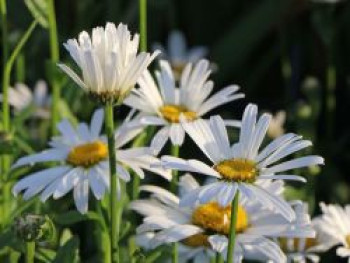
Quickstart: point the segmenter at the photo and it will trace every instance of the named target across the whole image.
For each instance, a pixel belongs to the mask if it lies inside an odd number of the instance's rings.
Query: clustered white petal
[[[158,174],[170,182],[172,169],[209,177],[202,185],[189,173],[182,176],[177,184],[178,195],[156,185],[144,185],[139,188],[152,196],[148,199],[133,200],[128,207],[143,216],[143,222],[137,228],[136,241],[145,249],[153,249],[161,245],[179,242],[179,255],[183,261],[207,262],[219,252],[227,260],[230,228],[234,227],[237,234],[233,261],[238,263],[245,259],[284,263],[293,260],[304,262],[308,259],[316,263],[319,259],[317,253],[325,251],[335,245],[342,245],[337,250],[337,255],[350,258],[350,206],[344,207],[321,204],[323,214],[311,221],[305,204],[300,201],[287,201],[284,197],[284,180],[306,182],[305,178],[295,174],[295,169],[324,164],[324,158],[314,155],[293,157],[297,153],[313,144],[294,133],[284,133],[283,124],[286,116],[282,113],[274,119],[266,113],[259,116],[257,105],[251,104],[246,105],[241,121],[212,116],[206,119],[206,115],[219,106],[245,97],[237,85],[230,85],[214,93],[214,83],[209,78],[211,71],[209,61],[201,58],[207,52],[202,47],[187,51],[184,36],[178,32],[172,32],[169,41],[169,61],[159,60],[159,69],[152,74],[147,68],[159,53],[138,53],[139,35],[132,36],[126,25],[107,23],[105,27],[95,27],[90,35],[83,30],[76,39],[70,39],[64,45],[79,68],[81,75],[63,63],[58,65],[78,86],[111,109],[111,104],[124,104],[133,109],[115,131],[115,149],[109,148],[106,138],[102,133],[105,113],[100,109],[94,112],[90,124],[80,123],[75,126],[65,119],[56,126],[60,134],[52,138],[47,150],[20,158],[15,163],[11,169],[39,163],[55,162],[55,165],[32,173],[18,181],[13,188],[14,196],[23,193],[24,200],[39,195],[42,202],[51,197],[58,200],[72,190],[76,209],[81,213],[87,213],[90,191],[97,200],[102,199],[111,186],[109,169],[110,162],[108,153],[115,151],[118,179],[127,182],[131,179],[130,169],[138,177],[145,178],[145,170]],[[18,85],[10,91],[10,102],[17,110],[22,110],[33,102],[39,106],[47,106],[46,89],[35,90],[34,97],[26,86]],[[182,146],[187,134],[205,156],[207,161],[188,159],[167,155],[156,158],[170,138],[172,146]],[[161,127],[150,140],[150,147],[127,147],[148,125]],[[236,226],[230,226],[233,200],[238,200]],[[239,138],[231,143],[227,127],[239,127]],[[266,134],[273,138],[271,142],[265,143]],[[117,188],[120,197],[119,182]]]
[[[70,39],[64,45],[82,72],[82,77],[79,77],[74,71],[64,64],[59,64],[59,67],[71,77],[76,83],[79,86],[91,94],[94,95],[104,102],[110,101],[120,103],[128,94],[147,67],[152,62],[159,52],[157,50],[152,54],[144,52],[137,54],[139,42],[139,37],[136,33],[133,37],[125,24],[119,24],[117,29],[113,23],[107,23],[105,28],[101,27],[93,28],[91,36],[85,31],[80,33],[78,39]]]
[[[48,92],[48,88],[46,82],[42,80],[38,80],[33,89],[33,90],[23,83],[16,83],[14,87],[9,87],[9,105],[13,106],[14,110],[18,113],[22,112],[32,106],[34,111],[33,117],[41,119],[47,119],[50,117],[50,113],[51,97]],[[3,96],[4,95],[0,94],[0,101],[3,102]]]
[[[153,125],[162,127],[156,134],[152,141],[151,146],[157,152],[162,148],[169,138],[173,145],[182,145],[185,137],[185,131],[180,122],[181,119],[190,125],[197,119],[201,119],[206,114],[218,107],[229,102],[244,98],[244,94],[238,92],[240,88],[236,85],[231,85],[224,88],[220,91],[211,95],[214,88],[214,83],[208,79],[211,72],[209,68],[209,62],[206,60],[201,60],[194,65],[191,63],[187,64],[182,73],[180,82],[177,84],[173,73],[169,64],[167,61],[159,61],[160,71],[155,72],[157,82],[154,80],[150,72],[146,71],[138,81],[139,87],[133,90],[129,97],[123,103],[135,109],[139,110],[141,115],[140,122],[146,125]],[[238,127],[241,122],[234,120],[225,120],[226,125]]]
[[[96,198],[99,201],[110,187],[109,170],[109,161],[107,153],[107,142],[105,136],[101,134],[104,116],[103,110],[99,109],[94,113],[90,125],[81,122],[75,129],[68,120],[64,120],[58,124],[58,128],[60,135],[53,138],[49,144],[50,148],[42,152],[23,157],[17,160],[12,169],[23,166],[39,163],[55,161],[61,163],[54,167],[46,169],[30,174],[17,182],[13,188],[13,193],[16,195],[24,190],[23,198],[27,200],[40,193],[40,197],[41,201],[45,201],[51,196],[55,199],[60,198],[72,190],[76,206],[80,213],[86,213],[88,210],[88,205],[89,187]],[[128,149],[123,149],[123,147],[142,131],[142,128],[135,126],[130,127],[128,122],[124,122],[116,131],[115,135],[117,140],[116,151],[118,160],[117,169],[120,180],[129,181],[131,176],[126,166],[133,170],[136,174],[142,178],[144,177],[143,169],[162,175],[165,179],[170,180],[171,176],[170,172],[157,168],[153,168],[149,165],[158,160],[150,154],[150,149],[145,147]],[[94,152],[104,151],[105,156],[94,161],[90,165],[75,163],[70,160],[70,153],[81,146],[87,146],[86,150],[83,153],[82,159],[87,156],[93,156]],[[95,143],[99,143],[100,149],[94,150],[88,146]]]
[[[301,137],[294,134],[287,134],[277,138],[261,150],[260,149],[272,116],[264,113],[257,121],[257,105],[249,104],[244,111],[239,139],[237,143],[230,145],[224,121],[218,116],[211,117],[209,122],[202,120],[197,120],[190,125],[183,123],[183,127],[189,135],[207,157],[211,161],[209,165],[198,160],[186,160],[170,156],[164,156],[161,158],[163,167],[204,174],[215,177],[216,181],[208,185],[200,187],[199,190],[192,193],[181,200],[182,205],[192,205],[190,204],[197,201],[205,203],[218,196],[218,201],[223,207],[230,204],[238,191],[246,198],[257,200],[263,206],[274,210],[283,215],[287,220],[295,220],[295,215],[289,204],[282,198],[271,193],[256,183],[261,180],[276,180],[274,179],[305,181],[302,177],[286,173],[288,170],[320,164],[324,162],[323,158],[318,156],[312,156],[302,157],[276,164],[281,159],[311,145],[311,141],[303,140]],[[220,172],[220,167],[225,161],[232,162],[232,169],[235,169],[235,162],[244,163],[248,163],[248,168],[254,170],[248,179],[229,178],[226,174]]]
[[[144,216],[143,222],[137,229],[139,244],[148,249],[154,248],[160,245],[175,242],[180,242],[180,253],[186,260],[204,258],[203,262],[207,262],[209,258],[218,252],[226,254],[228,243],[228,238],[220,233],[214,234],[201,226],[196,225],[193,219],[193,214],[200,205],[198,202],[190,208],[181,207],[179,198],[166,190],[156,186],[143,186],[142,190],[152,193],[150,199],[139,200],[133,201],[129,207]],[[309,218],[304,209],[300,209],[301,203],[295,201],[292,205],[297,215],[296,220],[291,223],[279,215],[261,207],[256,201],[240,199],[240,205],[246,210],[248,221],[246,227],[242,232],[239,232],[236,241],[236,250],[234,262],[240,262],[243,256],[246,259],[273,260],[273,262],[285,262],[286,258],[280,247],[273,242],[270,238],[283,237],[281,236],[294,237],[313,237],[315,234],[311,227]],[[200,186],[197,182],[189,173],[180,178],[180,198],[185,195],[197,190]],[[201,245],[196,246],[185,240],[199,234],[203,235],[212,246]],[[281,185],[279,181],[272,182],[271,179],[266,186],[268,190],[275,193],[279,193]]]

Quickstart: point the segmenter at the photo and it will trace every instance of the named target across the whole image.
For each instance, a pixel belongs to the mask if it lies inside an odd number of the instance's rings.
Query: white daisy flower
[[[215,251],[209,247],[204,246],[198,247],[192,247],[185,245],[182,243],[178,243],[177,252],[179,256],[178,259],[179,263],[186,263],[191,261],[201,263],[210,263],[212,258],[216,256]],[[135,238],[137,245],[141,247],[146,250],[151,250],[154,248],[152,243],[152,239],[156,236],[156,232],[146,232],[137,234]],[[171,262],[169,260],[165,262]]]
[[[244,97],[243,93],[236,93],[240,88],[236,85],[231,85],[210,96],[213,89],[213,81],[207,81],[210,73],[208,60],[201,60],[195,66],[188,64],[183,73],[178,87],[176,87],[176,83],[168,62],[164,61],[160,61],[160,72],[156,71],[158,86],[148,71],[138,80],[139,88],[133,90],[132,94],[124,101],[125,104],[140,111],[141,115],[140,122],[144,124],[151,125],[162,126],[153,139],[151,145],[156,151],[160,151],[169,138],[173,145],[182,145],[185,137],[185,132],[180,123],[180,116],[183,116],[183,120],[189,125],[193,124],[195,120],[200,118],[207,113],[221,105]],[[239,122],[232,120],[226,120],[226,125],[239,126]]]
[[[59,64],[60,68],[74,80],[76,84],[92,95],[96,97],[103,103],[110,102],[121,103],[123,99],[127,96],[139,78],[159,52],[157,51],[151,54],[143,52],[137,54],[139,43],[139,34],[132,36],[126,25],[119,24],[117,29],[113,23],[107,23],[105,27],[97,27],[93,29],[91,37],[84,31],[80,33],[78,39],[70,39],[64,45],[82,72],[82,79],[72,70],[64,64]]]
[[[37,118],[44,119],[48,119],[50,116],[50,111],[51,97],[48,92],[48,88],[46,82],[40,79],[35,85],[33,90],[26,85],[22,83],[18,83],[12,88],[11,86],[9,89],[9,103],[14,109],[16,113],[21,112],[29,107],[34,107],[34,112],[33,116]],[[2,94],[0,94],[0,101],[4,100]]]
[[[277,112],[276,113],[271,119],[270,124],[267,131],[267,135],[271,138],[276,138],[284,134],[285,132],[284,125],[286,121],[286,112],[282,110]]]
[[[196,46],[192,48],[188,48],[186,39],[183,33],[177,30],[173,30],[170,34],[168,38],[167,48],[165,48],[159,43],[154,44],[154,50],[161,50],[161,58],[169,61],[172,68],[176,77],[180,76],[183,70],[188,63],[195,63],[206,56],[208,52],[207,48],[203,46]]]
[[[161,157],[163,167],[208,175],[217,178],[216,182],[202,187],[181,200],[181,205],[187,205],[199,200],[202,205],[217,197],[220,205],[225,207],[231,203],[237,191],[249,199],[255,199],[265,207],[280,213],[287,219],[292,221],[295,217],[294,213],[289,204],[282,198],[271,193],[255,183],[259,180],[273,179],[306,181],[303,177],[287,174],[286,171],[302,167],[320,164],[324,162],[323,158],[318,156],[311,156],[301,157],[278,164],[275,163],[281,159],[311,145],[310,141],[302,140],[300,136],[293,134],[286,134],[275,139],[263,149],[259,151],[271,119],[271,115],[263,114],[257,121],[257,105],[250,104],[246,108],[243,115],[242,124],[238,143],[230,146],[226,128],[223,119],[218,116],[211,117],[209,122],[198,120],[188,125],[185,121],[182,126],[210,161],[210,165],[198,160],[184,160],[180,158],[169,156]]]
[[[330,244],[327,249],[332,246],[337,245],[342,245],[338,247],[336,252],[338,256],[342,257],[346,257],[350,259],[350,205],[347,205],[343,208],[338,205],[327,205],[321,202],[320,206],[322,210],[323,214],[313,220],[314,222],[315,228],[320,236]]]
[[[108,146],[105,136],[101,135],[101,131],[103,123],[104,115],[103,110],[97,110],[93,115],[90,126],[85,123],[80,123],[76,129],[66,120],[59,123],[57,127],[61,136],[54,137],[49,144],[50,148],[42,152],[21,158],[13,165],[12,169],[25,165],[43,162],[50,162],[55,161],[61,163],[59,165],[33,173],[20,180],[13,188],[14,195],[24,191],[23,198],[27,200],[35,195],[41,193],[40,198],[44,203],[51,195],[55,199],[60,198],[73,189],[74,200],[77,208],[81,213],[86,213],[88,209],[89,186],[96,199],[100,200],[109,188],[109,169]],[[126,167],[132,168],[142,179],[144,175],[143,169],[147,169],[160,175],[170,180],[171,176],[170,172],[160,169],[154,168],[150,168],[150,164],[158,160],[149,154],[150,150],[143,148],[120,149],[125,145],[143,130],[138,127],[130,128],[126,122],[115,132],[116,140],[117,170],[119,178],[125,181],[129,181],[130,175]]]
[[[151,199],[134,201],[129,205],[132,209],[145,216],[143,223],[137,228],[137,232],[143,241],[148,240],[147,248],[154,248],[160,245],[176,242],[180,242],[181,251],[187,251],[180,257],[188,260],[193,259],[198,262],[208,262],[214,251],[221,252],[225,258],[228,242],[228,235],[230,226],[231,206],[220,207],[216,200],[205,204],[196,203],[193,207],[179,207],[179,198],[166,190],[155,186],[142,186],[141,189],[152,194]],[[286,262],[285,256],[277,245],[267,237],[285,236],[313,236],[314,232],[309,228],[310,222],[301,209],[297,211],[297,220],[291,224],[281,216],[258,206],[253,202],[239,202],[236,229],[238,234],[236,239],[235,262],[240,262],[241,258],[257,253],[264,255],[266,259],[272,259],[276,262]],[[195,191],[200,187],[194,178],[188,174],[180,179],[180,189],[186,187],[185,191]],[[279,191],[280,183],[276,181],[268,185],[271,192]]]
[[[317,231],[317,227],[314,219],[311,223],[311,228],[315,230],[315,237],[300,238],[302,237],[284,237],[274,238],[275,242],[279,245],[287,257],[288,262],[293,263],[291,262],[305,263],[309,261],[315,263],[319,262],[319,257],[317,254],[328,250],[335,245],[334,239],[332,239],[325,235]],[[295,208],[302,209],[306,218],[304,222],[309,222],[309,216],[307,213],[308,207],[306,203],[301,203]]]

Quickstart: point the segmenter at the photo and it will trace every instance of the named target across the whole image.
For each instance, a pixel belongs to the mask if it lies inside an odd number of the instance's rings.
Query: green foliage
[[[156,41],[165,44],[170,30],[179,29],[185,33],[189,46],[204,45],[209,49],[209,57],[217,66],[211,77],[215,82],[215,90],[221,89],[224,85],[238,83],[247,95],[246,100],[221,107],[217,112],[231,119],[240,119],[242,105],[249,101],[259,104],[261,109],[271,112],[282,110],[287,111],[287,122],[284,127],[287,132],[295,132],[313,141],[314,146],[304,152],[325,156],[327,167],[303,169],[302,174],[308,180],[307,184],[288,184],[284,195],[290,200],[301,199],[308,202],[310,212],[316,216],[319,212],[318,202],[348,204],[350,200],[349,166],[350,158],[350,124],[348,120],[350,93],[350,1],[343,1],[335,5],[310,3],[312,1],[292,0],[279,1],[273,0],[235,1],[229,0],[205,1],[201,0],[148,0],[148,48]],[[83,215],[71,208],[71,200],[49,201],[42,205],[37,197],[25,202],[20,198],[12,198],[5,208],[10,213],[5,217],[0,216],[0,262],[18,262],[23,249],[23,244],[9,227],[17,217],[28,212],[51,215],[58,232],[51,244],[43,243],[38,244],[35,256],[38,262],[98,262],[103,242],[90,237],[109,234],[108,215],[109,198],[105,197],[101,202],[100,212],[91,211]],[[56,79],[61,88],[62,98],[58,104],[60,119],[66,118],[74,124],[88,119],[97,106],[89,101],[82,91],[49,60],[50,55],[48,30],[48,0],[7,0],[9,37],[1,45],[8,42],[8,51],[16,50],[9,67],[16,66],[15,73],[8,69],[9,85],[22,81],[30,86],[40,78]],[[134,33],[138,31],[138,1],[116,0],[97,1],[93,0],[55,0],[61,61],[71,63],[62,44],[83,30],[90,32],[92,27],[104,25],[106,21],[127,23]],[[36,109],[31,105],[21,111],[11,110],[11,130],[0,134],[0,157],[11,155],[13,161],[24,155],[39,152],[46,148],[50,136],[48,120],[38,121],[31,118]],[[133,262],[164,262],[170,256],[166,246],[155,250],[145,251],[135,246],[129,251],[126,244],[135,236],[135,224],[141,220],[129,211],[124,211],[120,237],[123,256]],[[37,165],[33,167],[28,166],[4,172],[8,180],[0,182],[11,195],[11,188],[18,179],[41,167]],[[185,157],[204,158],[188,139],[180,153]],[[151,127],[134,142],[134,145],[148,145],[157,129]],[[42,26],[33,32],[34,25],[23,38],[20,48],[14,48],[33,18]],[[153,176],[147,176],[138,183],[167,184]],[[127,109],[122,106],[117,113],[118,121],[126,116]],[[338,262],[333,253],[327,253],[325,262]],[[230,136],[233,142],[237,137],[237,130],[231,129]],[[4,194],[0,192],[0,204],[4,203]],[[132,193],[132,184],[127,184],[128,192]],[[123,197],[124,207],[131,201]],[[3,131],[3,118],[0,127]],[[49,167],[51,163],[41,166]]]
[[[55,263],[59,263],[66,262],[76,263],[80,262],[79,256],[78,251],[79,253],[79,241],[77,237],[73,237],[70,239],[63,245],[58,249],[55,259],[51,262]]]
[[[57,215],[54,219],[54,220],[57,224],[65,226],[75,224],[84,221],[90,220],[94,220],[98,222],[103,226],[104,226],[104,224],[101,220],[100,216],[96,213],[91,211],[84,215],[75,210],[70,211],[63,213],[65,214]]]
[[[47,0],[24,0],[25,3],[27,7],[31,13],[33,17],[37,20],[42,27],[47,28],[48,26],[48,11]]]

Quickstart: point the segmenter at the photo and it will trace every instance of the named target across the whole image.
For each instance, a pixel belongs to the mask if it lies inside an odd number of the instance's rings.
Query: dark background
[[[148,0],[148,40],[149,48],[155,41],[165,43],[170,30],[177,29],[183,31],[187,38],[189,46],[202,45],[210,49],[209,57],[219,68],[212,76],[217,89],[232,83],[239,84],[246,95],[246,100],[225,106],[214,112],[231,117],[240,118],[244,105],[248,102],[258,103],[260,109],[272,112],[284,109],[287,113],[286,130],[299,133],[313,140],[314,146],[311,151],[325,157],[326,165],[321,171],[307,170],[302,172],[310,181],[305,185],[298,184],[289,187],[286,194],[290,198],[299,198],[309,202],[311,214],[319,214],[318,201],[348,204],[350,199],[349,179],[350,147],[349,119],[350,79],[350,2],[344,1],[333,5],[316,3],[304,0],[257,0],[245,1],[223,0],[208,1],[198,0]],[[56,8],[59,39],[60,43],[77,36],[79,32],[99,25],[103,27],[106,21],[127,23],[133,32],[138,31],[138,1],[120,0],[59,0]],[[31,84],[40,78],[46,78],[45,64],[49,57],[48,34],[44,29],[38,27],[24,50],[26,70],[24,81]],[[13,47],[32,19],[22,0],[10,0],[8,4],[8,13],[10,40]],[[63,95],[79,118],[88,119],[94,106],[85,104],[86,98],[76,89],[71,89],[72,82],[63,80]],[[331,250],[322,262],[341,262],[340,258],[335,258],[335,251]],[[193,154],[193,144],[187,143],[182,152],[184,156]],[[305,81],[311,77],[317,80],[315,85],[305,88]],[[70,60],[61,44],[61,60]],[[122,109],[120,114],[125,114],[126,109]],[[16,80],[16,72],[12,78]]]

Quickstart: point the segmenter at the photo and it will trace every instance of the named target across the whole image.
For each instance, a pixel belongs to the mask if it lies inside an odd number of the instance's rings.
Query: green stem
[[[121,212],[118,209],[119,204],[117,196],[118,196],[118,187],[121,191],[120,183],[117,176],[116,167],[117,162],[116,157],[115,137],[114,132],[114,120],[113,105],[108,103],[105,107],[106,117],[105,123],[107,135],[108,143],[109,156],[110,174],[110,185],[111,189],[110,204],[110,220],[111,228],[110,232],[111,244],[111,255],[113,263],[119,262],[119,247],[120,221],[120,216]]]
[[[2,104],[3,116],[3,128],[6,133],[8,133],[11,131],[10,122],[10,113],[8,95],[8,91],[9,89],[11,72],[15,61],[18,55],[26,43],[38,23],[34,20],[22,37],[6,62],[3,72],[2,86],[3,90],[3,100]],[[3,219],[2,223],[5,224],[8,217],[7,214],[11,212],[10,201],[11,203],[11,186],[8,180],[8,171],[10,170],[11,160],[10,156],[4,155],[2,158],[2,175],[1,179],[2,183],[3,209],[2,219]]]
[[[26,242],[25,259],[27,260],[24,262],[29,263],[34,263],[35,249],[35,241],[29,241],[31,242]]]
[[[3,120],[4,130],[7,132],[11,131],[10,130],[10,116],[9,111],[8,94],[8,90],[10,82],[10,76],[12,69],[14,63],[18,55],[26,43],[35,28],[37,24],[37,21],[33,21],[22,37],[17,45],[6,63],[4,70],[3,81]]]
[[[108,228],[106,224],[105,216],[103,212],[103,207],[102,209],[101,201],[97,200],[96,201],[96,209],[101,219],[101,221],[103,225],[102,226],[100,222],[97,222],[98,234],[97,234],[99,239],[98,242],[99,242],[99,246],[100,252],[102,255],[102,262],[105,263],[111,263],[111,254],[110,237],[108,232]]]
[[[216,263],[224,263],[224,260],[222,254],[219,252],[217,252],[216,255]]]
[[[22,84],[25,80],[25,58],[23,54],[19,54],[19,55],[16,61],[16,78],[17,82],[22,82]]]
[[[178,245],[175,241],[172,245],[172,263],[178,263]]]
[[[139,21],[140,39],[140,51],[147,51],[147,0],[139,0]]]
[[[173,170],[172,174],[172,178],[171,182],[170,187],[171,192],[176,194],[177,190],[178,180],[178,170]],[[179,155],[179,146],[177,145],[173,145],[171,149],[171,155],[175,157],[178,157]]]
[[[56,16],[55,11],[54,0],[48,0],[48,17],[49,27],[50,49],[51,58],[50,79],[52,88],[51,123],[51,130],[52,134],[56,134],[57,130],[56,129],[56,125],[59,120],[58,109],[60,97],[60,87],[58,82],[56,76],[54,69],[54,65],[56,65],[59,60],[59,46],[57,34]]]
[[[1,26],[2,36],[2,61],[3,75],[5,75],[5,71],[4,70],[7,62],[8,56],[8,45],[7,38],[8,40],[7,31],[7,15],[6,0],[1,0],[0,3]],[[5,112],[3,117],[8,116],[9,112],[8,107],[9,109],[8,100],[8,89],[3,86],[2,90],[3,96],[3,103],[2,101],[3,109],[3,113],[5,108]],[[8,157],[4,156],[0,163],[1,165],[0,171],[1,171],[0,183],[4,185],[4,181],[6,170],[7,170],[5,166],[6,166],[7,158]],[[7,207],[6,209],[5,198],[5,193],[3,187],[2,189],[0,188],[1,192],[0,193],[3,197],[4,198],[2,203],[0,206],[0,213],[6,217],[5,212],[6,214]],[[5,226],[5,218],[3,218],[0,221],[1,226]],[[3,121],[5,127],[5,118]]]
[[[136,175],[134,175],[132,179],[132,191],[131,196],[132,200],[136,200],[138,198],[139,194],[140,177]],[[132,145],[132,148],[140,147],[145,145],[145,141],[147,138],[147,131],[143,131],[134,141]]]
[[[140,42],[140,51],[144,51],[143,52],[147,51],[147,0],[139,0],[139,20]],[[138,176],[133,176],[132,181],[132,189],[131,196],[132,200],[133,200],[137,199],[139,195],[139,191],[140,179]],[[132,146],[133,148],[136,147],[143,146],[145,141],[147,138],[147,131],[143,131],[137,138],[134,142]]]
[[[7,61],[8,55],[8,45],[7,38],[8,40],[7,33],[7,15],[6,0],[1,0],[0,3],[1,24],[2,34],[2,54],[3,66],[4,68]]]
[[[171,182],[170,187],[171,192],[176,194],[177,193],[178,177],[178,170],[173,170],[172,173],[172,178]],[[172,246],[172,263],[177,263],[178,261],[178,245],[177,243],[173,243]],[[171,155],[175,157],[179,157],[179,151],[180,149],[178,145],[172,145],[171,151]]]
[[[227,253],[227,262],[229,263],[233,263],[234,259],[235,240],[236,238],[236,225],[237,219],[238,205],[239,197],[239,193],[238,190],[232,202],[231,209],[230,227],[229,240],[228,248]]]

